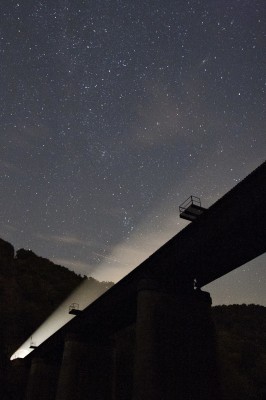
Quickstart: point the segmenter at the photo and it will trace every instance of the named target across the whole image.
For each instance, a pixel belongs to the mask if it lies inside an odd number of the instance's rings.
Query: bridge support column
[[[196,291],[192,299],[191,300],[189,310],[191,314],[191,318],[188,318],[187,324],[187,328],[190,338],[188,353],[189,355],[189,361],[188,370],[190,371],[189,378],[189,388],[190,398],[193,400],[199,400],[220,399],[220,388],[218,372],[217,358],[216,335],[215,329],[211,314],[211,298],[208,292]]]
[[[8,369],[6,376],[3,377],[3,382],[1,382],[1,391],[4,399],[13,398],[17,400],[24,400],[25,396],[28,378],[29,372],[29,366],[25,359],[17,358],[11,362],[11,364]]]
[[[133,400],[158,400],[165,399],[170,400],[175,399],[206,400],[219,398],[217,391],[217,382],[215,358],[215,336],[210,314],[211,298],[207,292],[193,291],[188,294],[169,294],[159,289],[153,282],[144,280],[140,284],[137,305],[135,366]]]
[[[113,388],[112,399],[115,400],[120,400],[131,399],[132,393],[133,383],[134,361],[135,335],[135,324],[121,330],[114,335],[114,351],[113,374],[113,379],[112,390]]]
[[[56,400],[81,400],[85,399],[104,400],[111,398],[111,380],[112,376],[111,369],[111,363],[112,355],[110,346],[97,343],[97,340],[88,343],[81,339],[76,335],[66,335],[65,344],[57,391]]]
[[[25,396],[26,400],[54,400],[55,396],[56,386],[58,373],[58,369],[56,365],[50,363],[46,363],[43,358],[33,358],[31,364],[27,388]]]

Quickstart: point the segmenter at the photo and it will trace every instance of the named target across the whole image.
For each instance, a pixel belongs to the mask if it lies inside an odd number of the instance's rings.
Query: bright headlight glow
[[[79,309],[82,310],[98,298],[102,294],[108,289],[108,287],[95,290],[91,281],[86,279],[51,315],[32,335],[32,336],[25,341],[16,351],[10,358],[12,360],[19,358],[23,358],[30,354],[34,349],[30,348],[32,342],[37,347],[58,330],[68,322],[76,316],[69,314],[69,306],[73,303],[79,303]]]
[[[89,274],[99,281],[107,281],[118,282],[138,265],[149,256],[176,233],[176,227],[171,216],[165,223],[165,229],[159,234],[154,232],[146,226],[145,242],[142,236],[136,234],[132,235],[132,239],[130,243],[121,243],[115,248],[109,257],[103,257],[104,261],[99,265],[88,266]],[[73,303],[78,303],[80,311],[88,306],[104,293],[109,287],[101,285],[100,289],[95,286],[90,279],[86,279],[77,289],[73,291],[70,295],[51,315],[16,351],[11,357],[11,361],[17,358],[24,358],[34,350],[30,348],[32,341],[37,347],[68,322],[76,316],[69,314],[69,306]]]

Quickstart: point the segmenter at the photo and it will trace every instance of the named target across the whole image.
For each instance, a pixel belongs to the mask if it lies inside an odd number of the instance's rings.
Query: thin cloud
[[[5,231],[10,232],[17,232],[19,231],[16,227],[9,224],[3,224],[2,226],[2,230],[4,229]],[[5,236],[4,234],[3,236]]]
[[[51,241],[56,243],[73,245],[86,247],[92,245],[92,242],[90,241],[81,239],[75,236],[70,236],[52,235],[50,236],[39,234],[36,236],[40,239],[48,241]]]

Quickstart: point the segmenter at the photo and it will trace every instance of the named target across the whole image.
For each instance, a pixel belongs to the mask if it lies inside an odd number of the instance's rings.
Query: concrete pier
[[[8,399],[25,400],[26,391],[29,372],[29,363],[24,359],[16,358],[18,359],[13,360],[6,374],[2,377],[1,388],[1,392],[4,399]]]
[[[58,366],[54,364],[48,363],[42,358],[33,358],[32,361],[29,376],[25,399],[28,400],[54,400],[55,396],[57,382],[58,370]]]
[[[111,385],[112,371],[111,367],[112,361],[112,354],[110,346],[96,341],[85,340],[77,335],[71,334],[66,336],[63,356],[58,383],[56,400],[83,400],[91,398],[95,400],[104,400],[111,399]]]
[[[131,399],[133,390],[134,364],[135,336],[135,324],[130,326],[119,331],[115,333],[113,341],[114,347],[113,375],[112,382],[112,400],[118,400]]]
[[[137,306],[136,331],[136,344],[133,400],[139,400],[186,399],[195,400],[219,398],[218,394],[215,358],[215,336],[210,314],[211,300],[209,294],[205,292],[195,291],[188,293],[168,293],[161,289],[153,281],[141,281],[139,288]]]

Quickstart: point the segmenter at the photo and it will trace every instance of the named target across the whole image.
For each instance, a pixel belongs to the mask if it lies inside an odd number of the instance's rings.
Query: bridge
[[[199,214],[197,218],[86,309],[76,313],[76,317],[37,348],[24,360],[14,360],[14,368],[30,368],[26,400],[46,399],[51,400],[89,399],[136,400],[189,399],[196,400],[219,399],[219,381],[216,364],[215,333],[210,314],[211,299],[209,294],[201,290],[202,287],[264,253],[266,249],[266,165],[265,162],[208,209]]]

